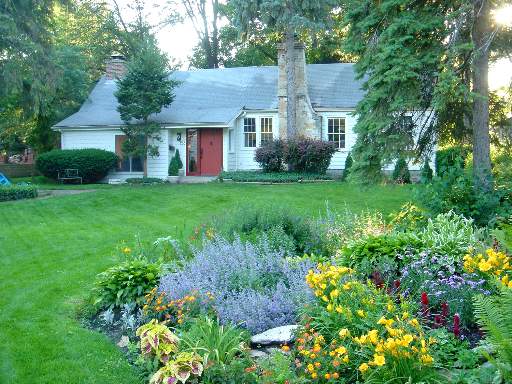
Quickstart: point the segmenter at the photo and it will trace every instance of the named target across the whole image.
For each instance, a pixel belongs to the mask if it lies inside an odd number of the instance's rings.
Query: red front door
[[[223,140],[223,133],[222,129],[204,128],[206,129],[187,129],[187,175],[198,175],[211,176],[218,175],[222,168]]]

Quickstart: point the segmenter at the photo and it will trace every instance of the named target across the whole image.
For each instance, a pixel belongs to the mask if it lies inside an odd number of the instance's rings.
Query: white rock
[[[298,325],[286,325],[270,329],[262,333],[255,335],[251,337],[251,343],[258,345],[283,344],[288,343],[292,341],[294,337],[293,333],[298,327]]]
[[[249,353],[252,358],[261,358],[266,357],[269,355],[265,352],[260,350],[255,350],[254,349],[250,350],[250,353]]]
[[[129,344],[129,340],[128,336],[122,336],[117,345],[118,346],[121,348],[127,347]]]

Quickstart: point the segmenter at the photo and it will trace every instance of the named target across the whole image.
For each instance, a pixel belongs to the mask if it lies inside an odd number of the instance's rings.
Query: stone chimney
[[[296,132],[298,136],[304,136],[316,138],[320,138],[320,119],[313,109],[309,97],[308,93],[305,52],[303,43],[296,42],[294,46],[295,64],[296,102]],[[287,138],[287,84],[285,44],[279,44],[278,49],[278,109],[280,138]]]
[[[107,79],[115,79],[122,78],[126,73],[126,64],[125,59],[122,55],[114,54],[106,62],[106,75],[105,73]]]

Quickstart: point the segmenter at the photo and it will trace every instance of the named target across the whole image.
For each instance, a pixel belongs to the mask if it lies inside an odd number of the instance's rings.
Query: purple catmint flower
[[[194,250],[194,258],[184,265],[183,270],[161,277],[159,292],[165,292],[170,299],[180,298],[195,290],[203,294],[210,292],[215,297],[215,308],[222,323],[238,324],[253,332],[260,332],[270,328],[296,322],[299,308],[313,299],[311,291],[307,285],[304,278],[308,270],[314,266],[309,259],[291,263],[285,259],[282,251],[271,250],[264,238],[256,244],[243,242],[238,238],[231,242],[223,238],[218,237],[204,242],[203,248]]]

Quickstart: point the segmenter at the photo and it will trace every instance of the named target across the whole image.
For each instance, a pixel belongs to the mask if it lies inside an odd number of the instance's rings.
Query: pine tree
[[[177,83],[169,78],[168,60],[151,41],[147,40],[144,44],[141,44],[138,54],[128,63],[126,76],[118,81],[118,89],[115,94],[119,103],[118,110],[125,124],[121,129],[126,135],[127,139],[123,144],[123,152],[130,155],[140,156],[144,161],[144,177],[147,177],[147,156],[159,156],[157,142],[161,140],[159,136],[160,125],[151,121],[150,116],[159,112],[171,104],[174,98],[173,91]]]
[[[348,176],[350,175],[351,169],[353,165],[353,161],[350,151],[346,157],[345,164],[341,180],[343,181],[347,180]]]
[[[179,175],[179,171],[183,166],[178,149],[176,149],[173,157],[169,165],[168,174],[170,176],[177,176]]]
[[[420,182],[423,184],[427,184],[431,182],[433,178],[433,171],[431,167],[430,168],[429,160],[425,159],[424,163],[420,171]]]
[[[491,32],[491,15],[493,10],[507,2],[503,0],[442,0],[434,2],[418,2],[411,0],[384,0],[377,2],[366,0],[344,0],[343,7],[348,34],[345,48],[351,53],[360,56],[356,68],[359,76],[364,79],[365,98],[359,103],[356,111],[359,117],[355,130],[358,136],[353,152],[355,162],[353,171],[362,181],[380,178],[379,168],[384,164],[397,158],[400,153],[415,151],[418,156],[430,150],[437,137],[462,141],[469,135],[473,136],[474,177],[477,188],[488,189],[491,181],[489,156],[488,97],[487,73],[489,55],[503,56],[512,51],[510,28],[496,26]],[[413,140],[414,132],[396,122],[409,111],[415,111],[415,124],[419,126],[415,132],[422,132],[418,140]]]
[[[404,157],[400,157],[397,161],[395,165],[395,167],[393,171],[392,177],[395,183],[402,184],[410,184],[411,182],[411,178],[406,159]]]

